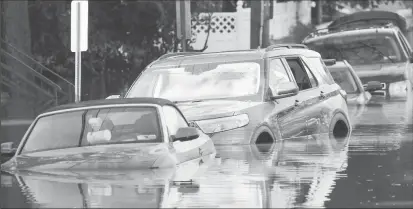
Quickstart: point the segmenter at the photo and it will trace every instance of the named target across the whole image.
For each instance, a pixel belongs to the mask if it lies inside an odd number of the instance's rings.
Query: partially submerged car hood
[[[33,170],[56,169],[64,169],[81,170],[86,169],[90,170],[99,169],[132,169],[149,168],[153,166],[157,160],[164,160],[169,161],[165,164],[175,165],[176,161],[169,151],[166,144],[145,144],[117,144],[101,146],[94,146],[56,150],[32,153],[25,155],[21,155],[13,158],[7,162],[1,165],[1,170],[14,173],[17,170]]]
[[[260,102],[243,101],[227,100],[209,100],[205,101],[192,103],[184,103],[178,104],[178,106],[186,118],[190,121],[209,119],[222,117],[231,116],[242,110],[261,104]]]
[[[388,83],[400,81],[405,80],[405,75],[407,71],[406,70],[408,66],[408,63],[402,62],[404,63],[391,63],[385,64],[363,65],[354,65],[352,66],[361,80],[365,83],[369,81],[376,81]]]

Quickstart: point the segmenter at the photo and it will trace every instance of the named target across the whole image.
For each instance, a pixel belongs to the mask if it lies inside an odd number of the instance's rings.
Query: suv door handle
[[[320,92],[320,96],[322,99],[326,98],[326,97],[323,91]]]
[[[302,103],[298,100],[295,100],[295,101],[294,105],[297,106],[298,106]]]

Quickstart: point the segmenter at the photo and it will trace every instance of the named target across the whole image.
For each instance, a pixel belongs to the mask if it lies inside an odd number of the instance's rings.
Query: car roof
[[[366,28],[362,29],[352,30],[334,31],[321,34],[316,34],[312,36],[310,35],[306,37],[303,41],[304,44],[306,44],[329,38],[339,38],[345,36],[356,36],[356,35],[360,36],[370,34],[377,34],[375,33],[384,34],[393,35],[395,31],[395,28],[389,27],[391,28],[378,28],[372,27],[374,28]]]
[[[42,114],[63,110],[68,110],[78,108],[91,108],[95,106],[110,105],[114,105],[114,106],[118,105],[129,104],[154,104],[162,106],[169,105],[176,107],[176,105],[172,102],[168,100],[160,98],[139,97],[141,98],[127,98],[111,99],[93,100],[76,103],[73,103],[57,106],[47,110]]]
[[[406,19],[398,14],[394,12],[377,10],[372,10],[374,11],[363,11],[357,12],[347,15],[340,17],[333,21],[328,27],[329,28],[337,28],[343,26],[350,25],[353,23],[361,22],[366,21],[379,20],[384,21],[381,23],[391,22],[397,25],[399,28],[404,29],[406,28]]]
[[[309,57],[321,57],[321,55],[317,52],[309,49],[305,46],[300,44],[275,44],[277,45],[272,45],[264,49],[238,50],[236,51],[212,52],[206,53],[178,53],[172,54],[168,54],[162,58],[155,61],[149,65],[147,69],[162,67],[167,67],[197,64],[211,63],[222,62],[236,62],[245,61],[260,60],[266,58],[280,56],[302,55]],[[292,46],[290,48],[287,46]]]

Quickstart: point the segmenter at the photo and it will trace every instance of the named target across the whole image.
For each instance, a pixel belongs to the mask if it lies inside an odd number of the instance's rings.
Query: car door
[[[305,123],[305,132],[300,132],[296,137],[311,134],[315,134],[319,133],[320,116],[321,108],[320,104],[323,93],[319,90],[318,82],[314,75],[311,71],[304,63],[300,55],[295,57],[286,57],[285,60],[294,77],[298,87],[299,87],[299,92],[296,98],[295,105],[296,109],[294,117],[297,121],[301,121],[301,123]]]
[[[335,108],[339,108],[334,97],[341,97],[339,92],[342,88],[337,84],[335,82],[329,71],[320,57],[301,57],[304,63],[311,71],[317,80],[318,84],[318,88],[314,91],[314,95],[317,96],[316,103],[315,101],[316,106],[314,110],[315,111],[314,115],[318,115],[318,123],[320,124],[315,124],[310,121],[308,122],[309,129],[315,130],[319,128],[321,132],[325,132],[329,126],[330,121],[327,120]]]
[[[179,128],[189,127],[187,122],[179,111],[173,106],[165,105],[163,107],[164,119],[165,119],[168,132],[167,134],[169,137],[170,143],[174,149],[179,163],[185,162],[191,160],[201,157],[203,153],[205,145],[209,140],[201,133],[199,138],[184,142],[178,141],[172,142],[172,138],[177,132]]]
[[[302,135],[306,130],[306,121],[298,116],[297,118],[296,112],[298,109],[296,105],[297,96],[292,96],[272,101],[274,104],[274,109],[271,115],[276,118],[279,126],[279,131],[283,140],[289,138],[299,135]],[[283,60],[283,58],[277,57],[275,58],[269,58],[268,63],[268,83],[269,89],[271,96],[277,95],[278,85],[285,82],[294,82],[293,75],[289,72],[286,64]]]

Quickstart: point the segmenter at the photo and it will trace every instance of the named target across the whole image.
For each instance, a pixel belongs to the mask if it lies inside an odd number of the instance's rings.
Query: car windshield
[[[23,147],[22,154],[26,153],[49,150],[79,147],[80,146],[89,146],[106,144],[127,143],[158,143],[162,141],[157,111],[152,107],[118,107],[114,108],[106,108],[92,109],[80,111],[73,111],[64,113],[60,113],[42,117],[38,119],[30,133],[26,142]]]
[[[334,38],[328,38],[308,43],[308,47],[320,53],[324,59],[347,60],[352,65],[366,65],[387,63],[402,62],[406,60],[405,55],[403,54],[399,43],[394,35],[379,34],[373,33],[375,34],[362,34],[364,35],[357,34],[349,36],[342,36]]]
[[[354,78],[349,71],[344,69],[339,69],[341,70],[331,70],[330,72],[334,80],[342,89],[346,91],[347,94],[354,94],[359,92],[358,87]]]
[[[239,63],[215,63],[190,65],[174,68],[152,68],[142,75],[132,87],[126,97],[153,97],[164,98],[175,102],[186,101],[216,99],[255,96],[259,93],[260,87],[260,64],[257,62],[243,62]]]

